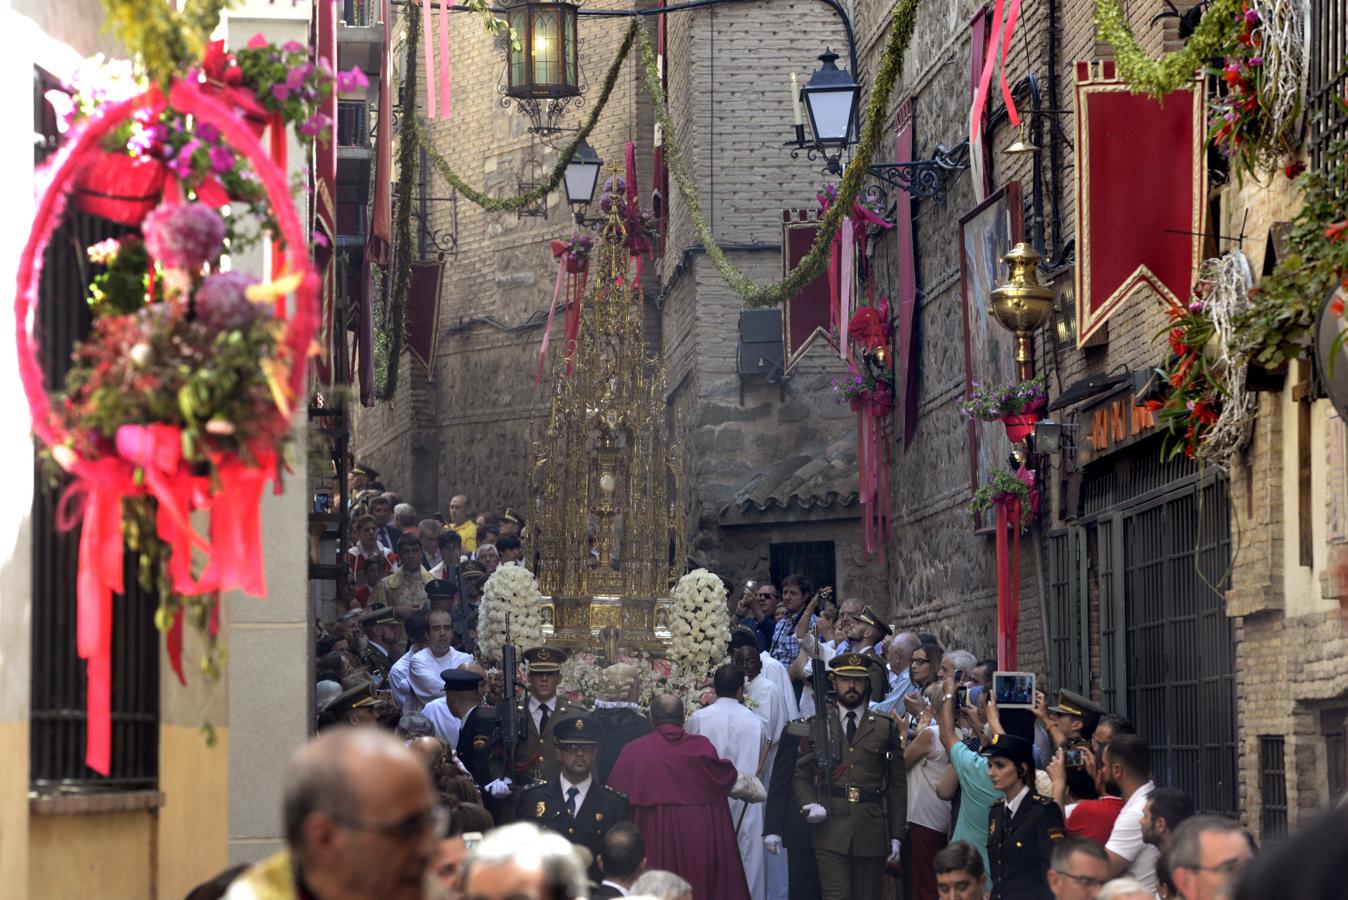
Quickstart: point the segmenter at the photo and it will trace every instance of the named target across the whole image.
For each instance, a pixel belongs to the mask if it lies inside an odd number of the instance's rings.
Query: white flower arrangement
[[[666,656],[674,668],[673,681],[688,691],[725,658],[729,639],[727,592],[720,578],[704,569],[697,569],[683,576],[670,594],[673,602],[670,613],[671,642]]]
[[[500,566],[486,581],[479,613],[478,644],[477,656],[484,664],[499,661],[506,636],[507,616],[509,621],[511,643],[522,650],[541,644],[543,637],[542,596],[533,574],[522,566]]]
[[[571,654],[562,666],[559,693],[573,703],[589,706],[602,694],[604,678],[604,667],[594,653],[578,652]],[[651,658],[645,652],[632,656],[620,654],[616,661],[634,666],[637,670],[639,692],[636,702],[646,708],[654,694],[665,688],[672,669],[665,660]]]

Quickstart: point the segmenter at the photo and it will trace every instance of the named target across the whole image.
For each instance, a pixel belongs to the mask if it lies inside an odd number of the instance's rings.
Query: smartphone
[[[955,700],[956,710],[969,704],[969,689],[967,685],[960,684],[955,693]]]
[[[1084,752],[1082,748],[1070,748],[1064,751],[1064,763],[1067,768],[1084,769],[1086,764]]]
[[[1035,674],[1031,672],[997,671],[993,677],[994,698],[999,709],[1014,708],[1033,709],[1035,704]]]

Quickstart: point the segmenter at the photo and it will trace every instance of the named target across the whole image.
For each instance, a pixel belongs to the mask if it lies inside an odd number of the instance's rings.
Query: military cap
[[[1033,767],[1033,745],[1028,741],[1012,734],[994,734],[990,744],[981,751],[982,756],[990,758],[996,756],[1004,757],[1014,763],[1023,763]]]
[[[447,692],[473,691],[477,688],[484,678],[480,673],[470,670],[459,668],[453,668],[442,672],[441,677]]]
[[[442,579],[436,579],[426,583],[425,588],[425,592],[428,599],[445,598],[453,597],[458,595],[458,590],[457,585],[452,582]]]
[[[362,474],[366,476],[370,479],[378,478],[379,472],[367,464],[358,464],[349,469],[351,474]]]
[[[391,623],[396,621],[393,608],[381,602],[375,602],[366,611],[360,614],[358,620],[362,625]]]
[[[506,509],[500,518],[502,522],[506,522],[521,526],[525,525],[524,517],[518,514],[510,508]]]
[[[882,637],[892,634],[892,630],[884,621],[869,605],[865,605],[861,613],[857,617],[858,621],[877,629]]]
[[[557,744],[586,745],[593,745],[599,743],[600,733],[600,726],[596,720],[585,714],[580,714],[560,719],[553,728],[552,734]]]
[[[377,705],[378,701],[373,692],[373,684],[365,682],[338,694],[327,702],[322,711],[330,716],[337,716],[355,709]]]
[[[835,655],[829,664],[829,670],[835,674],[856,677],[870,677],[870,661],[864,654],[857,652],[848,652]]]
[[[560,649],[543,646],[527,649],[522,656],[528,664],[529,674],[558,672],[567,658],[567,654]]]
[[[1092,700],[1077,693],[1066,689],[1060,689],[1058,697],[1058,703],[1048,708],[1048,713],[1070,715],[1080,717],[1087,720],[1093,718],[1097,719],[1105,713],[1104,709]]]
[[[459,568],[460,577],[467,578],[484,579],[488,576],[485,567],[480,561],[473,559],[469,559],[461,564]]]

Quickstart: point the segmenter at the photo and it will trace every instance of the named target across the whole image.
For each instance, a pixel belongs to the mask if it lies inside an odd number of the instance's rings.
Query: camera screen
[[[998,707],[1021,707],[1030,708],[1034,706],[1035,684],[1035,677],[1033,673],[1021,672],[995,672],[994,677],[994,696]]]

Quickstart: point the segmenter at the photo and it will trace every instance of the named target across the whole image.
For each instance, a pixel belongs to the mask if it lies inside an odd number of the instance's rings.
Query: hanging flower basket
[[[278,452],[305,383],[307,357],[317,323],[318,280],[307,254],[308,240],[290,196],[286,175],[232,110],[189,81],[177,81],[166,98],[159,87],[102,109],[73,131],[50,165],[18,271],[15,311],[18,364],[36,435],[73,480],[61,501],[61,518],[82,525],[77,598],[77,652],[88,664],[88,766],[106,774],[111,763],[112,597],[124,590],[123,538],[159,576],[167,597],[155,619],[166,635],[170,661],[180,679],[184,597],[208,597],[192,605],[194,624],[213,638],[218,624],[218,592],[236,589],[265,597],[257,507],[266,482],[277,480]],[[201,204],[163,203],[147,225],[147,248],[174,281],[174,299],[99,320],[93,336],[76,351],[85,382],[66,382],[67,395],[55,407],[43,378],[35,327],[44,252],[70,195],[82,209],[79,192],[107,159],[101,141],[136,113],[159,114],[169,102],[201,127],[212,126],[249,166],[263,189],[284,248],[284,275],[273,284],[245,290],[236,273],[208,273],[224,236],[219,214]],[[195,334],[202,365],[238,377],[236,391],[253,391],[245,399],[221,387],[223,401],[197,380],[188,394],[164,388],[174,371],[164,362]],[[262,334],[251,326],[266,319],[265,356],[223,359],[230,342],[211,342],[210,335]],[[267,411],[252,421],[204,419],[220,401]],[[126,372],[125,391],[88,390],[111,369]],[[128,416],[149,399],[164,401],[162,418]],[[209,538],[197,533],[190,518],[194,511],[210,511]],[[176,195],[178,186],[158,165],[162,186]],[[159,230],[160,221],[177,217],[176,228]],[[143,201],[153,208],[164,199],[158,195]],[[159,286],[152,279],[149,294],[157,299]]]
[[[1005,428],[1009,441],[1013,444],[1018,444],[1023,442],[1033,433],[1035,425],[1040,419],[1039,413],[1004,416],[1001,420]]]
[[[147,157],[132,157],[125,153],[96,149],[90,152],[87,163],[77,175],[73,194],[76,207],[83,212],[132,227],[139,226],[147,214],[158,204],[165,185],[167,170],[163,162]]]

